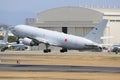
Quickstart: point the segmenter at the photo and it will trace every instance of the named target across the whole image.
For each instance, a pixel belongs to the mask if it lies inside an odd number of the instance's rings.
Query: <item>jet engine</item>
[[[38,46],[40,44],[33,41],[33,40],[28,38],[24,38],[22,41],[23,44],[31,46]]]

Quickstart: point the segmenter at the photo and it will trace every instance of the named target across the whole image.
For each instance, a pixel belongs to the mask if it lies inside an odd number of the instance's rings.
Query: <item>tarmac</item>
[[[25,65],[21,64],[0,64],[0,71],[17,71],[15,72],[19,71],[20,73],[20,71],[25,72],[23,71],[32,72],[92,72],[107,73],[120,73],[120,67],[107,67],[93,66],[71,66],[67,65],[69,66],[63,65],[31,65],[23,64]]]
[[[112,67],[96,66],[81,66],[65,65],[38,65],[22,64],[2,64],[1,62],[0,67],[0,71],[28,71],[37,72],[35,71],[40,72],[93,72],[108,73],[120,73],[120,67]],[[54,54],[49,53],[47,54],[40,54],[36,53],[38,54],[32,53],[27,54],[29,53],[21,53],[13,52],[15,53],[9,52],[11,53],[7,52],[9,53],[0,53],[0,56],[58,56],[73,55],[79,55],[78,53],[76,54],[71,53],[67,54],[69,53],[56,54],[52,53]],[[96,55],[101,55],[101,53],[100,53]],[[90,54],[88,55],[92,55],[94,54]],[[107,55],[109,54],[104,54]],[[119,54],[118,56],[120,56]],[[3,61],[5,61],[4,59]],[[7,59],[6,60],[7,62]]]

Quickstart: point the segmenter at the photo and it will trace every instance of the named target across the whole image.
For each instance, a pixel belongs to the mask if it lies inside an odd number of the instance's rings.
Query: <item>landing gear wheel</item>
[[[51,52],[51,49],[48,49],[48,52]]]
[[[118,54],[118,50],[117,51],[116,49],[115,54]]]
[[[42,52],[47,53],[48,53],[48,51],[46,49]]]
[[[67,52],[67,49],[64,48],[59,51],[62,53]]]
[[[44,49],[44,51],[42,52],[46,53],[51,52],[51,49]]]
[[[63,49],[61,49],[60,52],[63,53],[64,53]]]
[[[2,49],[1,48],[1,52],[4,52],[6,50]]]
[[[7,49],[9,48],[7,47],[5,47],[1,49],[1,52],[3,52]]]

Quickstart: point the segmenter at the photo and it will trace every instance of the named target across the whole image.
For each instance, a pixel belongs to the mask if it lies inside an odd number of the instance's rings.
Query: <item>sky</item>
[[[0,0],[0,23],[4,24],[13,25],[21,24],[25,24],[25,19],[28,18],[36,18],[37,14],[38,13],[39,13],[46,10],[58,7],[69,6],[87,6],[85,5],[89,6],[93,5],[94,6],[103,6],[103,5],[107,7],[107,6],[114,7],[112,6],[119,7],[120,7],[120,0]]]

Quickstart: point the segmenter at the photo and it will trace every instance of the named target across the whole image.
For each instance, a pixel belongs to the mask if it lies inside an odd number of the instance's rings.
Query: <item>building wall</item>
[[[113,43],[120,42],[120,35],[119,37],[120,31],[120,8],[91,8],[94,10],[104,13],[103,18],[104,19],[108,19],[108,22],[107,27],[105,31],[105,36],[109,36],[110,38],[106,40],[105,39],[105,43]]]

